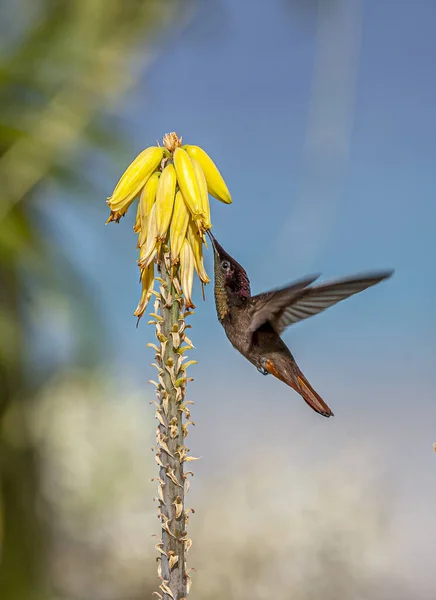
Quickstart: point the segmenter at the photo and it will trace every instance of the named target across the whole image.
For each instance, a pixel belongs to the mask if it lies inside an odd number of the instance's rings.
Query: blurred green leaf
[[[29,356],[32,370],[26,370],[25,356],[32,347],[31,315],[38,307],[38,298],[51,294],[69,301],[73,314],[71,328],[76,350],[75,362],[90,368],[98,362],[104,342],[104,332],[92,287],[54,234],[49,215],[55,199],[46,200],[47,186],[54,182],[60,191],[67,191],[72,202],[95,195],[94,184],[83,172],[83,158],[95,152],[110,158],[126,150],[121,123],[109,115],[116,103],[137,82],[130,63],[139,56],[146,68],[150,45],[164,28],[183,18],[192,3],[179,0],[132,0],[125,2],[118,0],[23,0],[7,6],[5,25],[12,24],[10,32],[3,36],[0,57],[0,402],[0,597],[9,600],[47,600],[45,552],[41,542],[44,525],[38,512],[39,466],[27,432],[27,415],[43,374],[38,355]],[[6,422],[16,414],[15,430],[20,441],[18,446],[3,435],[2,412]]]

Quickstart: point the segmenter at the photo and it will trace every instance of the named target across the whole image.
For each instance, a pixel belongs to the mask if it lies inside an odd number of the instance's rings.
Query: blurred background
[[[330,421],[313,414],[295,392],[269,377],[263,377],[231,348],[215,316],[212,285],[203,304],[198,287],[192,337],[198,362],[188,397],[195,401],[189,445],[199,460],[188,500],[197,511],[190,521],[193,599],[368,600],[427,600],[435,597],[436,481],[436,406],[434,398],[435,319],[434,234],[436,171],[435,3],[428,1],[326,0],[210,1],[164,0],[1,0],[0,50],[0,598],[6,600],[143,600],[157,588],[154,537],[159,530],[154,503],[154,415],[149,403],[152,354],[145,346],[154,333],[144,319],[137,330],[133,312],[140,294],[132,213],[118,225],[104,226],[108,213],[105,202],[122,172],[139,151],[174,129],[188,142],[204,147],[217,163],[232,192],[233,205],[212,204],[216,238],[248,269],[254,294],[316,271],[328,278],[379,268],[396,268],[395,278],[287,331],[285,337],[307,377],[336,413]],[[212,274],[211,253],[205,263]]]

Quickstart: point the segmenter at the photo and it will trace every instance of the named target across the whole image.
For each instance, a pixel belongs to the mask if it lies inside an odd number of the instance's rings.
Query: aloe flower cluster
[[[193,424],[189,406],[194,403],[186,398],[187,383],[193,380],[186,372],[196,361],[187,359],[187,352],[194,347],[186,332],[190,327],[185,320],[193,314],[192,289],[195,271],[203,285],[210,281],[203,264],[203,247],[206,243],[205,233],[212,227],[210,215],[209,194],[227,204],[231,204],[231,195],[213,160],[198,146],[182,145],[182,139],[172,132],[163,137],[163,145],[148,148],[139,154],[124,173],[107,202],[111,211],[108,221],[119,222],[136,200],[137,206],[134,230],[137,235],[138,261],[142,291],[140,300],[134,314],[140,319],[144,314],[153,294],[155,299],[149,322],[154,328],[156,341],[148,344],[155,352],[155,360],[152,365],[157,371],[157,379],[150,381],[156,388],[155,414],[157,420],[155,456],[158,467],[156,503],[162,531],[157,537],[159,591],[154,593],[163,600],[184,600],[189,593],[191,582],[185,559],[192,544],[187,532],[188,518],[193,509],[185,507],[185,496],[189,489],[189,478],[194,472],[185,469],[185,464],[196,460],[185,443],[189,426]]]

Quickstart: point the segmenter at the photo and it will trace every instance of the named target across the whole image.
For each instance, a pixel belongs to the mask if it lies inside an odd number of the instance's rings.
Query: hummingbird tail
[[[323,416],[328,417],[334,416],[334,414],[330,408],[313,388],[301,371],[300,370],[297,376],[297,386],[293,386],[296,391],[300,393],[300,394],[309,406],[314,410]]]
[[[278,369],[272,360],[268,359],[265,362],[265,367],[268,372],[285,383],[299,393],[308,405],[317,413],[325,417],[335,416],[329,407],[315,390],[295,363],[293,364],[293,368],[291,374],[288,369]]]

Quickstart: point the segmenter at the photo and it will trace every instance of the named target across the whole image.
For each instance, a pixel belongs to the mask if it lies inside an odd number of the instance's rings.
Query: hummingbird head
[[[250,283],[245,269],[223,249],[209,230],[207,231],[212,243],[214,254],[215,294],[216,307],[219,319],[222,321],[229,311],[232,306],[239,306],[251,296]]]

